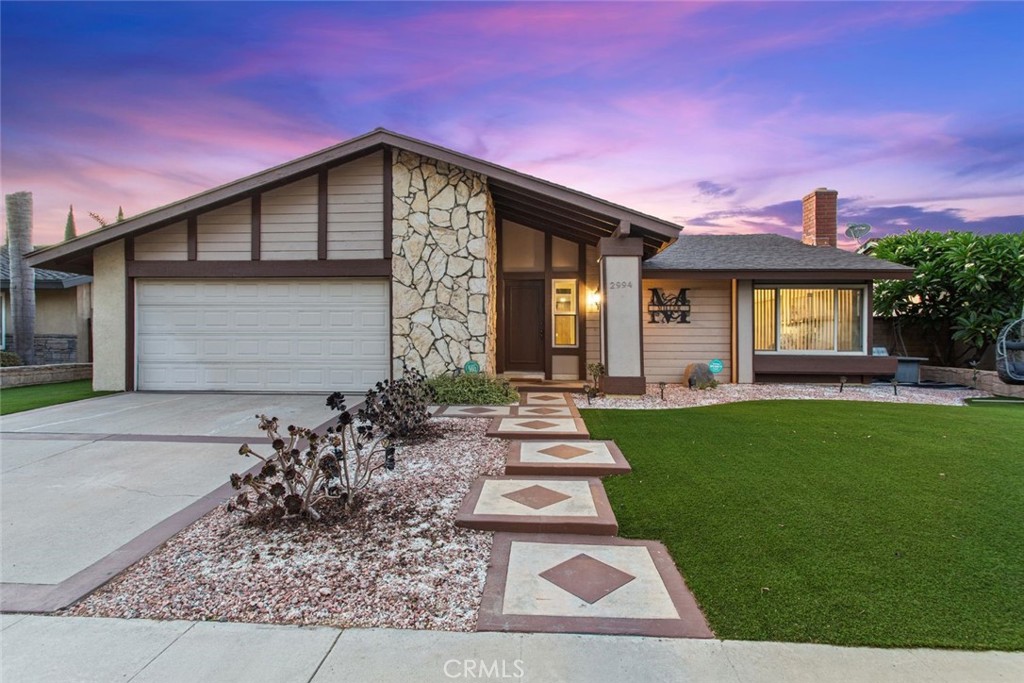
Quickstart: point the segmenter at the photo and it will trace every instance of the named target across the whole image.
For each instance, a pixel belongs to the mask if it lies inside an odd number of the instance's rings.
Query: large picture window
[[[754,287],[754,323],[755,351],[789,353],[839,353],[862,354],[865,349],[865,321],[866,291],[864,287]]]
[[[577,347],[577,281],[573,279],[554,279],[552,283],[552,306],[554,339],[553,346],[558,347]]]

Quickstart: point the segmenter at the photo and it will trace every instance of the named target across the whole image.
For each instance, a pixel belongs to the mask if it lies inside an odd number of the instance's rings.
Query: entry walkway
[[[848,683],[1016,682],[1024,679],[1024,653],[978,652],[913,649],[844,648],[825,645],[558,634],[470,633],[400,630],[372,630],[177,621],[161,621],[4,615],[0,624],[0,680],[42,683],[74,681],[131,681],[135,683],[225,682],[324,683],[356,681],[433,683],[466,680],[510,680],[525,683],[655,681],[697,681],[711,683],[837,682]]]

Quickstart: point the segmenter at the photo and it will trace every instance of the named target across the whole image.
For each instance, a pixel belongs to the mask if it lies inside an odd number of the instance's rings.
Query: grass
[[[48,406],[66,403],[99,396],[107,395],[115,392],[101,391],[93,391],[91,380],[81,380],[69,382],[43,385],[37,385],[4,389],[0,393],[0,416]]]
[[[975,408],[820,401],[764,401],[677,410],[582,410],[593,439],[615,439],[635,470],[629,475],[604,479],[623,537],[661,540],[669,549],[719,638],[895,647],[913,646],[1024,650],[1024,420],[1014,407]]]

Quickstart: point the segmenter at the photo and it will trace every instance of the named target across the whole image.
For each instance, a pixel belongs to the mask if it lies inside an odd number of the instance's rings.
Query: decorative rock
[[[456,256],[451,256],[448,261],[448,274],[454,277],[458,277],[468,272],[476,265],[474,261]]]
[[[683,384],[692,388],[703,389],[712,386],[715,381],[714,376],[709,367],[706,363],[692,363],[686,366],[683,375]]]
[[[396,318],[405,317],[418,310],[422,305],[422,297],[414,290],[410,289],[399,283],[393,283],[392,287],[394,299],[393,312]]]
[[[435,317],[439,319],[447,319],[454,320],[465,323],[467,319],[466,314],[461,311],[457,310],[449,305],[438,304],[434,307]]]
[[[432,226],[449,227],[451,226],[451,217],[450,212],[439,209],[431,208],[429,211],[429,219]]]
[[[408,168],[400,164],[394,164],[392,171],[392,183],[393,193],[395,197],[402,198],[406,197],[409,193],[410,185],[410,172]]]
[[[464,205],[456,205],[452,211],[451,216],[451,224],[455,229],[468,228],[468,212]],[[459,187],[463,187],[463,185],[459,185],[456,189]]]

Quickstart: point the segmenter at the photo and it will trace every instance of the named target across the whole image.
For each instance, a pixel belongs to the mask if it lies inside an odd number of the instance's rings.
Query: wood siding
[[[600,362],[600,354],[601,333],[600,326],[600,311],[586,306],[586,363],[595,363]],[[586,246],[586,279],[585,288],[586,292],[600,292],[600,278],[597,249],[591,246]]]
[[[249,260],[251,256],[251,199],[246,199],[224,207],[199,215],[197,223],[198,260]]]
[[[315,175],[263,193],[261,201],[261,260],[317,260],[318,230],[317,211],[318,181]]]
[[[187,260],[188,256],[187,239],[187,221],[182,221],[156,231],[135,237],[134,242],[135,246],[134,259],[139,260],[159,260],[182,261]]]
[[[731,281],[695,280],[690,281],[672,280],[652,280],[644,279],[644,305],[650,297],[648,289],[657,287],[674,294],[681,288],[687,288],[691,307],[690,324],[650,323],[650,318],[645,315],[643,323],[645,376],[648,382],[680,383],[686,364],[697,362],[707,362],[717,358],[723,362],[725,368],[715,376],[721,383],[729,382],[731,375]]]
[[[328,174],[327,217],[327,259],[360,259],[383,258],[384,189],[383,184],[383,152],[379,152],[330,170]]]

